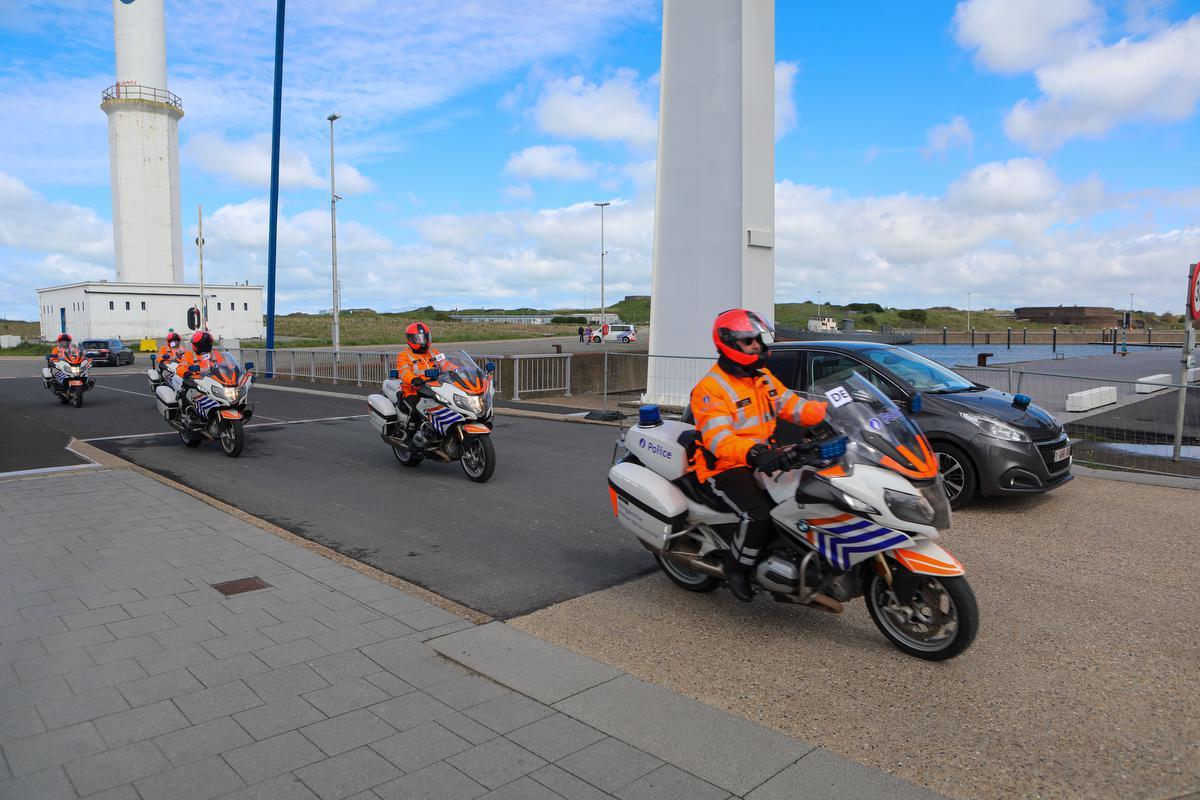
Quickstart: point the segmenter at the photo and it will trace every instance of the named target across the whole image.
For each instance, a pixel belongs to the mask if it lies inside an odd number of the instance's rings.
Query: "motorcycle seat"
[[[694,473],[690,472],[672,482],[675,486],[679,488],[689,500],[717,511],[728,512],[730,507],[721,499],[712,493],[708,487],[697,480]]]

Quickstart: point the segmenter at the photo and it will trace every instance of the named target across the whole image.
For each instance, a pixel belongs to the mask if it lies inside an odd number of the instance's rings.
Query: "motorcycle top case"
[[[398,418],[398,412],[393,402],[383,395],[377,394],[368,395],[369,417],[372,426],[382,435],[391,435],[394,431]]]
[[[627,450],[656,473],[670,480],[675,480],[686,474],[689,468],[686,447],[678,442],[681,436],[694,433],[695,427],[682,422],[669,420],[653,426],[635,426],[626,432],[624,442]]]
[[[609,471],[609,488],[615,514],[622,526],[637,536],[644,543],[657,550],[664,550],[670,534],[686,529],[688,503],[682,492],[663,477],[642,466],[623,461]]]

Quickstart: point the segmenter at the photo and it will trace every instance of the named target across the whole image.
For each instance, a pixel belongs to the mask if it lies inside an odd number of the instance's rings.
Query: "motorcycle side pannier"
[[[164,419],[169,421],[177,418],[180,412],[180,408],[176,391],[170,387],[165,385],[158,385],[155,390],[158,409],[161,415]]]
[[[614,510],[620,524],[653,549],[664,550],[670,534],[686,529],[687,501],[682,492],[663,477],[644,467],[633,463],[619,463],[609,471],[609,488]]]
[[[382,435],[387,436],[394,435],[398,422],[398,412],[391,400],[380,394],[372,394],[368,396],[369,418],[374,429]]]

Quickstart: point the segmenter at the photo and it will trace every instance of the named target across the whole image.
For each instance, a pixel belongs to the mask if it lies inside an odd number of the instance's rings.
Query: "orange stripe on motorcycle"
[[[611,487],[609,487],[610,500],[612,507],[614,516],[618,516],[618,497],[616,491]]]
[[[821,526],[829,524],[834,524],[847,521],[855,518],[851,515],[847,514],[843,514],[834,517],[811,519],[806,520],[810,525]]]
[[[906,549],[898,549],[890,552],[902,564],[912,573],[940,576],[950,576],[961,575],[965,573],[963,566],[947,552],[946,555],[949,561],[943,561],[921,553]]]
[[[223,418],[228,419],[242,419],[242,414],[235,410],[223,409],[219,411],[219,415]]]
[[[490,429],[486,426],[481,424],[469,423],[463,426],[466,433],[480,434],[490,434]]]

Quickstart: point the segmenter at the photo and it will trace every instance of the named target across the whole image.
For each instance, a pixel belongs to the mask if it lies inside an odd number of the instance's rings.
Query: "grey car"
[[[1049,491],[1071,480],[1071,445],[1060,421],[1022,396],[1009,394],[972,382],[947,367],[904,348],[870,342],[803,341],[777,343],[770,348],[769,369],[790,387],[806,391],[814,384],[854,370],[868,378],[908,413],[928,438],[937,456],[951,506],[958,509],[979,496],[1023,495]],[[783,442],[796,439],[798,431],[782,422],[776,435]]]

